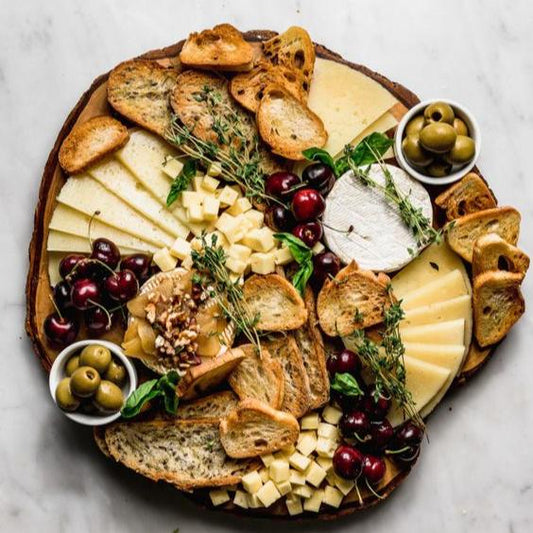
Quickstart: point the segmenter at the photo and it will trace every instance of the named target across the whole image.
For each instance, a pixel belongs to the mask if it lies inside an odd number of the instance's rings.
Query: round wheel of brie
[[[352,172],[348,171],[338,179],[327,199],[326,208],[323,217],[325,241],[329,249],[337,255],[345,265],[355,260],[361,269],[387,272],[396,271],[409,263],[418,252],[419,247],[411,230],[402,219],[397,206],[387,201],[382,190],[363,184]],[[415,208],[420,208],[424,216],[432,220],[433,212],[430,196],[423,186],[398,167],[391,165],[386,165],[398,189],[409,198]],[[385,177],[379,164],[373,164],[369,170],[369,177],[380,185],[385,185]]]

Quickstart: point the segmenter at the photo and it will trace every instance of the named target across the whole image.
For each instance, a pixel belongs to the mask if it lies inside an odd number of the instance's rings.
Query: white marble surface
[[[0,0],[0,163],[2,176],[0,198],[0,270],[2,289],[0,332],[3,346],[0,362],[0,530],[7,532],[146,532],[245,531],[272,531],[273,524],[234,519],[201,512],[170,488],[154,485],[107,462],[94,448],[89,431],[70,423],[50,402],[46,382],[23,331],[27,251],[41,170],[61,123],[78,98],[96,76],[124,59],[177,41],[189,32],[228,20],[242,29],[267,28],[282,30],[291,24],[306,26],[314,39],[356,62],[363,63],[408,86],[424,98],[442,95],[462,102],[476,113],[485,139],[479,163],[502,203],[517,206],[523,214],[521,245],[533,253],[533,186],[531,168],[533,117],[531,101],[533,85],[533,5],[530,0],[426,2],[422,0],[333,1],[271,0],[264,2],[227,1],[57,0]],[[445,400],[429,424],[430,441],[412,475],[391,499],[376,510],[335,523],[275,527],[279,530],[381,531],[488,532],[526,533],[533,530],[533,388],[532,317],[529,311],[479,377]],[[526,297],[532,305],[533,279],[532,275],[523,285]]]

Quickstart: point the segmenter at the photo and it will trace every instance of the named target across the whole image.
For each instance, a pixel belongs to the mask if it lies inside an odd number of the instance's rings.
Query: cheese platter
[[[167,482],[202,506],[251,517],[332,519],[380,504],[405,480],[420,454],[428,417],[452,388],[465,383],[480,370],[525,309],[520,286],[529,266],[529,258],[518,246],[520,215],[513,207],[501,207],[475,164],[481,147],[476,119],[461,105],[447,99],[422,102],[408,89],[315,43],[304,28],[292,27],[280,34],[269,31],[242,32],[224,23],[166,48],[124,62],[95,80],[66,119],[44,168],[29,255],[26,329],[41,364],[49,372],[52,398],[68,417],[93,426],[97,448],[110,459],[153,481]]]

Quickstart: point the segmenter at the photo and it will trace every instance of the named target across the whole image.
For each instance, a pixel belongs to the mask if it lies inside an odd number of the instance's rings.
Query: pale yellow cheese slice
[[[458,368],[462,361],[464,350],[464,345],[460,344],[453,345],[449,345],[425,343],[417,343],[405,342],[405,354],[410,357],[443,367],[449,369],[454,376],[457,372]]]
[[[94,179],[111,192],[120,198],[131,207],[139,212],[161,228],[175,237],[181,237],[186,238],[190,231],[158,201],[120,162],[114,159],[110,159],[90,168],[88,172]]]
[[[160,247],[172,245],[175,239],[169,234],[134,210],[117,197],[102,186],[87,174],[82,174],[68,179],[56,199],[61,203],[90,216],[99,211],[101,220],[107,224]]]
[[[52,252],[77,253],[85,253],[87,254],[91,252],[91,245],[88,238],[69,234],[54,230],[50,230],[47,241],[47,251]],[[142,250],[119,246],[120,253],[123,255],[133,254],[141,251]]]
[[[82,238],[88,241],[89,235],[89,224],[91,223],[90,236],[93,240],[100,237],[109,239],[115,243],[120,248],[133,249],[153,253],[159,249],[159,247],[101,222],[96,215],[91,222],[91,217],[62,204],[57,204],[54,211],[49,225],[49,229],[77,236]]]
[[[352,140],[349,144],[355,147],[366,137],[371,134],[377,132],[382,133],[386,132],[397,125],[398,121],[393,114],[388,111],[380,117]],[[391,148],[391,151],[387,152],[383,157],[386,158],[393,153]]]
[[[378,83],[367,76],[345,65],[333,61],[317,58],[315,62],[314,72],[307,105],[321,118],[328,133],[328,140],[324,148],[334,156],[343,150],[345,145],[353,140],[397,103],[397,99]]]
[[[463,318],[471,312],[471,299],[469,295],[464,295],[449,300],[411,309],[405,312],[405,317],[402,323],[405,327],[426,324],[431,324]]]
[[[53,287],[60,281],[61,281],[61,277],[59,273],[59,266],[61,259],[66,255],[62,252],[47,252],[48,266],[48,272],[50,285]]]
[[[400,326],[400,334],[401,338],[404,343],[408,342],[442,344],[447,345],[456,345],[464,343],[465,325],[465,318],[458,318],[460,319],[438,323],[415,326],[405,327]]]

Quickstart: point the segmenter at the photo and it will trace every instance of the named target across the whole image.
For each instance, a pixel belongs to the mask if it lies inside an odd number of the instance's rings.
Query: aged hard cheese
[[[373,133],[377,132],[382,133],[386,132],[397,125],[398,121],[393,114],[388,111],[380,117],[350,142],[351,146],[357,146],[364,138]],[[384,158],[386,158],[388,154],[384,154]]]
[[[414,343],[404,342],[405,354],[410,357],[449,369],[454,376],[457,372],[458,368],[462,361],[464,353],[464,347],[462,344],[456,345],[443,345],[427,343]]]
[[[86,237],[82,237],[54,230],[50,230],[47,242],[47,251],[52,252],[81,253],[89,253],[92,251],[89,239]],[[137,253],[142,250],[119,246],[119,248],[121,255],[125,255]]]
[[[328,140],[324,148],[333,155],[337,155],[351,141],[397,103],[397,99],[378,83],[367,76],[347,66],[334,61],[317,58],[315,64],[308,101],[308,106],[321,118],[328,133]]]
[[[404,343],[408,342],[442,344],[463,344],[464,340],[465,326],[465,318],[438,323],[418,326],[400,327],[400,332],[401,338]]]
[[[390,272],[398,269],[410,262],[413,258],[409,250],[416,251],[418,247],[412,232],[401,218],[397,208],[386,201],[382,192],[365,185],[349,171],[339,178],[329,195],[323,218],[325,241],[329,248],[345,263],[355,260],[362,269]],[[431,220],[432,216],[432,206],[430,197],[422,185],[408,176],[402,169],[391,165],[386,165],[399,189],[409,197],[414,206],[421,209],[423,214]],[[369,176],[380,184],[385,184],[385,177],[379,165],[371,165]]]

